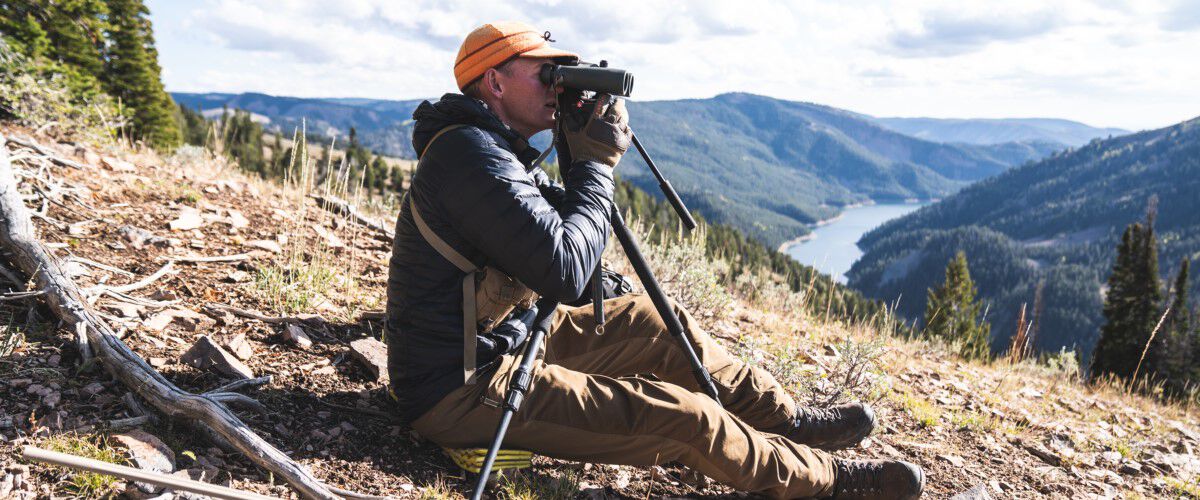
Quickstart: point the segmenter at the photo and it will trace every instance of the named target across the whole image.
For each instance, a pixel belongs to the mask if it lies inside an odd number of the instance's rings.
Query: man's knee
[[[657,332],[666,330],[666,324],[663,320],[652,300],[648,294],[638,294],[632,297],[632,302],[629,311],[632,326],[639,329],[645,329],[649,331]],[[671,305],[675,305],[674,301],[670,301]]]

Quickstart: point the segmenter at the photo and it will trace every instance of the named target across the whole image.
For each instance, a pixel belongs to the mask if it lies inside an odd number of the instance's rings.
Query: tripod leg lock
[[[518,369],[513,376],[510,389],[505,402],[505,408],[514,411],[518,410],[532,382],[532,375],[530,371],[523,369]]]

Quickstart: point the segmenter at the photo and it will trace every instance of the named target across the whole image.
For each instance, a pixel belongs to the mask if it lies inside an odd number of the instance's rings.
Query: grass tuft
[[[578,491],[580,480],[578,474],[573,471],[565,471],[556,475],[539,474],[524,472],[519,472],[501,479],[499,498],[507,500],[537,500],[541,499],[556,500],[567,500],[575,497]]]
[[[41,446],[50,450],[126,466],[127,460],[123,452],[111,446],[104,435],[88,436],[71,433],[65,433],[52,436],[41,442]],[[64,488],[74,496],[85,498],[93,498],[109,496],[112,488],[123,480],[112,476],[94,473],[70,471],[68,475],[70,481]]]
[[[1189,481],[1185,481],[1178,478],[1170,477],[1165,477],[1164,481],[1174,496],[1193,499],[1200,499],[1200,474]]]
[[[424,486],[417,487],[417,498],[420,500],[450,500],[463,498],[463,495],[454,492],[446,481],[445,477],[438,475],[432,482]]]
[[[938,424],[942,413],[934,404],[924,399],[909,392],[901,391],[894,391],[890,395],[900,406],[912,416],[921,427],[932,427]]]

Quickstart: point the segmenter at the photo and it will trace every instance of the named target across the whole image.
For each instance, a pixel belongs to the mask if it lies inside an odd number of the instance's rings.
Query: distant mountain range
[[[1200,259],[1200,138],[1200,117],[1171,127],[1094,142],[971,185],[954,195],[868,232],[859,242],[866,255],[848,272],[849,284],[870,297],[897,302],[900,315],[919,319],[925,307],[926,290],[944,279],[943,270],[956,251],[965,251],[981,297],[990,304],[994,348],[1007,347],[1021,303],[1033,304],[1037,283],[1043,283],[1044,312],[1036,347],[1049,351],[1075,347],[1087,356],[1095,345],[1101,320],[1101,285],[1111,272],[1116,243],[1126,225],[1143,218],[1149,198],[1157,196],[1157,228],[1160,244],[1160,268],[1165,279],[1178,269],[1180,258]],[[1200,293],[1200,280],[1192,279],[1191,294]]]
[[[999,140],[986,144],[945,143],[916,138],[890,129],[869,116],[815,104],[781,100],[737,92],[712,98],[669,101],[629,102],[633,126],[653,157],[690,207],[714,222],[728,223],[773,246],[807,233],[810,224],[836,215],[843,207],[860,202],[942,198],[973,182],[1066,147],[1054,137],[1042,136],[1021,142]],[[411,146],[411,113],[422,100],[397,101],[355,98],[308,98],[278,97],[261,94],[203,94],[173,93],[175,100],[185,106],[202,110],[243,109],[268,118],[273,126],[290,131],[304,119],[309,132],[344,136],[353,125],[365,146],[384,154],[413,158]],[[617,172],[649,192],[657,192],[657,184],[633,151]],[[535,138],[535,144],[548,142],[546,138]]]
[[[1046,142],[1075,147],[1083,145],[1094,139],[1129,134],[1126,130],[1115,128],[1098,128],[1068,120],[1040,118],[1012,119],[947,119],[925,118],[874,118],[875,122],[900,133],[927,140],[948,143],[978,144],[982,145],[1009,142]]]

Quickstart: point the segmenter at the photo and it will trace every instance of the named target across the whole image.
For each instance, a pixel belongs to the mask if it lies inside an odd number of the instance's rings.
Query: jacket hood
[[[414,149],[419,155],[439,131],[448,126],[458,124],[472,126],[497,134],[508,143],[510,149],[528,169],[541,152],[530,146],[527,140],[501,121],[482,101],[459,94],[447,93],[436,102],[424,101],[414,110],[413,117],[415,122],[412,142]]]

